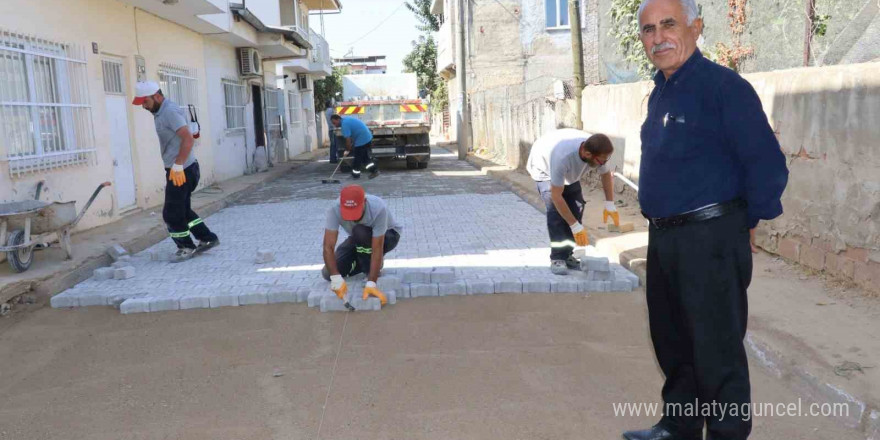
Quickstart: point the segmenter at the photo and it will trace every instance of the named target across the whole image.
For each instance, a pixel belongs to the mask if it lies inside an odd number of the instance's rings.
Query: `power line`
[[[365,34],[360,37],[354,41],[345,45],[346,46],[351,46],[363,39],[379,28],[383,24],[388,20],[402,8],[406,3],[406,1],[404,1],[377,25]]]

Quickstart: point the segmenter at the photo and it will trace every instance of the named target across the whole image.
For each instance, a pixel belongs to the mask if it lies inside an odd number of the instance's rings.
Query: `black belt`
[[[723,203],[715,204],[693,211],[673,216],[662,218],[651,218],[642,210],[642,214],[653,226],[659,229],[680,226],[689,223],[698,222],[713,219],[737,211],[746,207],[747,205],[746,201],[742,199],[736,199]]]

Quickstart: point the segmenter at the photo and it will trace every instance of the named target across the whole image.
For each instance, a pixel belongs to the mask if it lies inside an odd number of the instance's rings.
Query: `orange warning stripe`
[[[407,112],[427,112],[427,105],[423,104],[404,104],[400,106],[400,112],[404,113]]]
[[[336,108],[336,113],[340,115],[365,114],[365,108],[361,106],[340,106]]]

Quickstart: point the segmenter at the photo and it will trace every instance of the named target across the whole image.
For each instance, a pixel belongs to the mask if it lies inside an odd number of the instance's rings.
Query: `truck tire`
[[[422,162],[418,162],[418,169],[426,169],[428,166],[429,161],[420,161]]]
[[[406,164],[407,169],[409,170],[418,169],[419,167],[419,162],[415,160],[407,159]]]

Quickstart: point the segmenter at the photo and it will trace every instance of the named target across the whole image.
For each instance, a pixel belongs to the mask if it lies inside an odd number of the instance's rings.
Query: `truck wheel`
[[[429,161],[422,161],[417,163],[419,164],[417,165],[419,169],[426,169],[428,166]]]
[[[415,160],[409,160],[409,158],[406,162],[406,166],[408,170],[410,170],[417,169],[419,164],[420,163]]]
[[[13,272],[20,273],[29,269],[33,261],[33,245],[25,248],[21,248],[7,252],[7,260],[9,265]],[[25,242],[24,230],[15,230],[10,233],[7,245],[12,246],[19,245]]]

